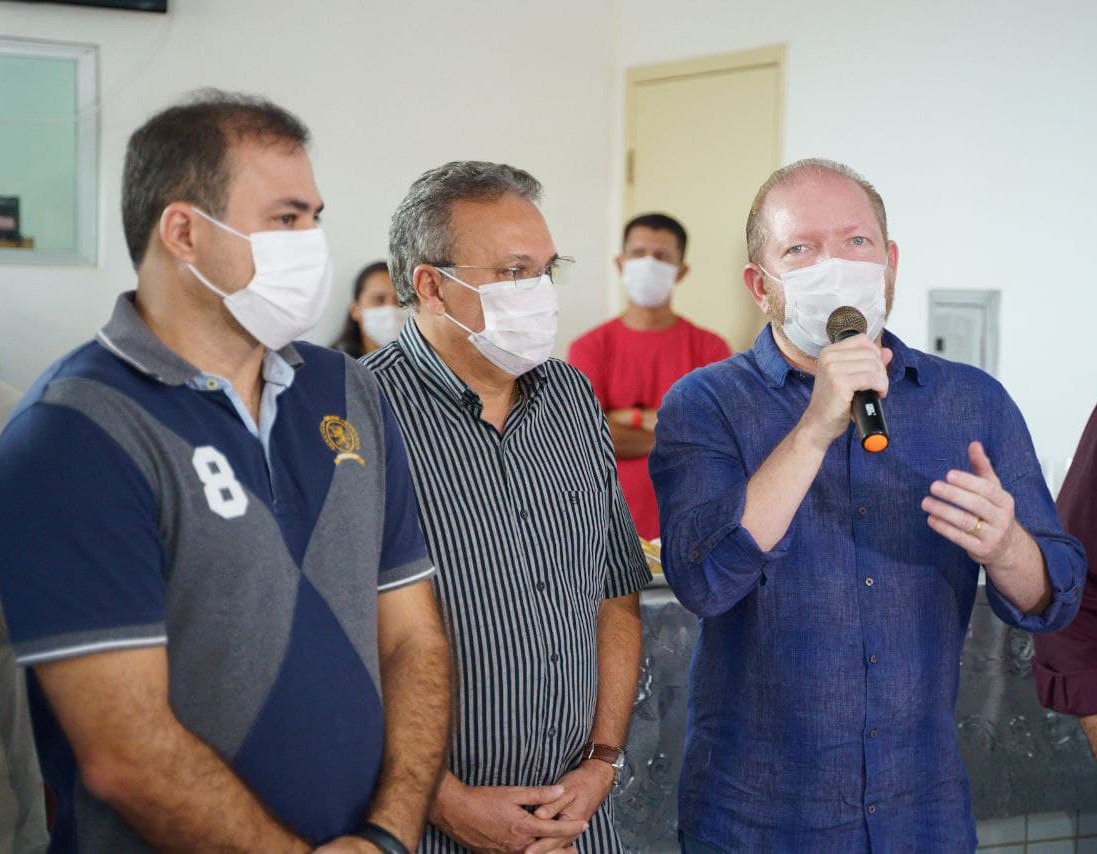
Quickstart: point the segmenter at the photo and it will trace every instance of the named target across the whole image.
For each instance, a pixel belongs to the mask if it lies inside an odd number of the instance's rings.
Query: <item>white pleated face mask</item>
[[[630,300],[635,304],[643,307],[652,308],[665,304],[670,298],[679,272],[679,266],[659,260],[652,256],[629,259],[623,263],[623,283]]]
[[[558,306],[557,289],[547,273],[535,278],[513,281],[507,280],[475,288],[442,269],[438,268],[446,277],[479,294],[483,308],[484,330],[476,333],[447,313],[446,317],[469,333],[468,341],[493,365],[514,376],[520,376],[545,362],[552,354],[558,323]]]
[[[321,319],[330,297],[332,282],[332,263],[325,235],[321,229],[255,232],[247,236],[196,208],[196,212],[219,227],[249,242],[251,246],[255,273],[248,286],[228,295],[212,283],[190,263],[186,265],[199,281],[222,298],[227,309],[245,329],[268,349],[279,350],[309,330]]]
[[[377,344],[382,347],[397,339],[408,317],[406,310],[397,306],[381,306],[360,309],[360,326],[364,335]]]
[[[867,320],[867,335],[875,341],[883,330],[887,312],[885,290],[886,265],[871,262],[853,261],[840,258],[829,258],[811,266],[790,271],[777,278],[763,269],[767,276],[780,282],[784,290],[785,314],[782,328],[791,342],[809,357],[818,358],[822,349],[830,343],[826,328],[831,313],[839,307],[850,306],[858,309]]]

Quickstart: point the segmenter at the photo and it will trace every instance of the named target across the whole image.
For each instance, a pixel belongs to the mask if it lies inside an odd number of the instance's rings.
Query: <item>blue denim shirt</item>
[[[862,451],[853,426],[833,444],[782,541],[764,553],[741,525],[747,481],[803,415],[815,380],[787,364],[766,327],[751,350],[687,375],[664,397],[649,465],[659,502],[664,573],[681,602],[704,619],[691,673],[687,735],[679,803],[681,831],[721,849],[841,851],[970,850],[976,847],[968,781],[959,752],[954,715],[961,651],[977,587],[979,567],[959,548],[930,530],[919,504],[933,482],[952,468],[968,470],[967,446],[981,439],[1003,485],[1015,497],[1017,518],[1040,545],[1053,591],[1052,602],[1041,616],[1024,616],[988,582],[987,595],[994,612],[1008,624],[1039,633],[1068,624],[1077,610],[1086,567],[1082,546],[1061,529],[1021,414],[999,383],[982,371],[912,350],[888,332],[882,342],[893,350],[885,409],[893,444],[879,455]]]

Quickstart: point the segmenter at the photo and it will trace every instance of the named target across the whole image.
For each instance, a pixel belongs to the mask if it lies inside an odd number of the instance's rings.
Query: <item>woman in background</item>
[[[376,261],[363,268],[356,277],[352,301],[349,306],[347,319],[339,338],[330,346],[357,358],[381,348],[397,338],[408,315],[398,304],[396,293],[385,261]]]

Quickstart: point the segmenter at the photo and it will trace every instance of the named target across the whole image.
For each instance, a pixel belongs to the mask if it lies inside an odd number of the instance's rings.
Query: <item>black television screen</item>
[[[89,7],[98,7],[140,11],[167,13],[167,0],[23,0],[23,2],[60,4]]]

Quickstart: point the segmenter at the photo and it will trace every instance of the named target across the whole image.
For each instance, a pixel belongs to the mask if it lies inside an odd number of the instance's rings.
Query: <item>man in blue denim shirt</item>
[[[688,732],[680,790],[680,826],[684,850],[931,851],[974,850],[976,843],[967,778],[958,749],[954,713],[962,646],[983,564],[991,607],[1006,623],[1039,633],[1066,625],[1076,612],[1086,564],[1080,544],[1062,532],[1021,414],[999,383],[981,371],[915,351],[881,328],[891,302],[899,251],[888,239],[883,201],[867,181],[840,164],[812,159],[780,169],[760,188],[748,220],[747,288],[770,320],[750,351],[689,374],[666,395],[660,413],[650,467],[660,506],[664,571],[680,601],[704,619],[691,677]],[[881,453],[866,453],[849,418],[852,395],[873,388],[884,400],[893,444]],[[829,345],[824,326],[831,310],[850,304],[865,314],[869,332]]]

